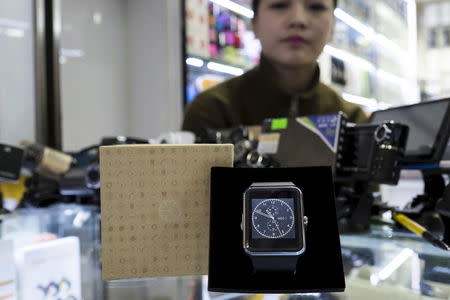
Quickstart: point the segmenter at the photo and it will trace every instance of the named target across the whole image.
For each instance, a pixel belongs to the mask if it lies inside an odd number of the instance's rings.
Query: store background
[[[180,128],[184,106],[202,88],[251,68],[257,62],[259,49],[250,29],[250,18],[223,7],[220,1],[175,0],[161,1],[139,0],[96,0],[14,1],[0,0],[0,59],[1,63],[0,106],[0,141],[14,145],[23,140],[37,140],[67,151],[74,151],[98,142],[105,135],[121,135],[148,138]],[[335,13],[337,21],[333,40],[326,48],[319,60],[324,82],[330,84],[348,100],[360,104],[368,111],[398,105],[417,102],[423,99],[437,98],[449,95],[450,67],[443,63],[450,48],[449,5],[446,1],[415,1],[405,0],[349,1],[341,0]],[[39,6],[43,3],[52,3],[53,27],[39,19]],[[42,65],[42,57],[52,47],[54,66]],[[211,71],[209,61],[236,68],[226,71]],[[42,37],[45,26],[50,28],[54,44],[46,45]],[[233,30],[226,26],[230,15],[234,21]],[[248,9],[250,1],[235,1]],[[197,43],[203,42],[207,48],[201,48]],[[200,23],[199,18],[206,18],[206,23]],[[229,31],[234,32],[230,43]],[[236,42],[232,41],[235,36],[240,39]]]
[[[237,68],[228,70],[239,73],[251,67],[257,58],[257,45],[248,31],[250,19],[214,3],[213,18],[226,15],[241,20],[240,46],[234,48],[220,41],[229,29],[213,27],[208,7],[213,1],[181,0],[0,0],[0,142],[17,145],[23,140],[36,141],[67,151],[77,151],[87,146],[99,143],[102,137],[119,135],[152,138],[164,132],[179,130],[184,107],[199,86],[234,75],[209,69],[208,63],[213,62]],[[450,96],[450,65],[447,61],[450,51],[450,1],[376,0],[340,1],[334,38],[320,58],[322,80],[337,89],[347,100],[361,104],[367,111]],[[417,174],[407,172],[397,188],[383,187],[383,194],[401,205],[423,190]],[[95,266],[98,252],[81,250],[83,267]],[[188,35],[197,37],[209,46],[205,49],[188,43]],[[211,56],[210,43],[211,28],[216,30],[216,50]],[[206,25],[184,16],[203,14],[208,19]],[[43,218],[41,226],[64,226],[56,222],[52,223]],[[50,216],[61,214],[57,209],[45,213]],[[249,7],[249,1],[235,0],[240,4]],[[88,291],[94,293],[102,288],[97,285]],[[91,234],[88,239],[98,242],[99,237]],[[113,283],[111,287],[120,290],[120,283]],[[68,228],[62,235],[73,232],[73,228]],[[221,50],[230,56],[221,56]],[[248,50],[241,55],[241,48]]]
[[[333,40],[326,46],[319,60],[322,81],[332,86],[341,93],[345,100],[357,103],[369,112],[395,105],[413,103],[419,101],[419,90],[417,82],[417,52],[416,5],[414,1],[395,0],[361,1],[352,1],[342,0],[335,11],[336,21]],[[187,37],[187,56],[188,73],[187,77],[186,102],[191,101],[194,96],[202,90],[202,83],[206,86],[218,76],[223,76],[223,80],[251,68],[258,60],[259,52],[254,50],[260,48],[251,31],[251,18],[253,13],[247,9],[252,1],[236,1],[232,3],[225,1],[205,1],[188,0],[186,9]]]

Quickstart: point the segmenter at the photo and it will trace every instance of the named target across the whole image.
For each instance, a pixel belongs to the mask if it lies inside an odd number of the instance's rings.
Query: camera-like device
[[[7,181],[16,181],[19,179],[21,167],[23,162],[24,152],[21,148],[6,144],[0,144],[0,182]]]
[[[346,122],[339,139],[338,150],[336,156],[336,180],[366,181],[373,183],[397,185],[400,176],[401,164],[405,151],[409,131],[408,126],[392,121],[386,121],[378,125],[371,124],[357,125]]]

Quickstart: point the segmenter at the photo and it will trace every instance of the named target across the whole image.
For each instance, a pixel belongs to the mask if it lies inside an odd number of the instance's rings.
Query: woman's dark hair
[[[252,7],[255,17],[257,14],[257,9],[259,6],[260,0],[252,0]],[[334,0],[334,7],[337,7],[337,1],[339,0]]]

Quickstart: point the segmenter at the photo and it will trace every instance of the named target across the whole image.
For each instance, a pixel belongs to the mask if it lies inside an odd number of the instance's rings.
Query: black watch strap
[[[252,256],[251,259],[254,267],[254,271],[261,272],[267,271],[270,272],[291,272],[295,273],[298,259],[298,256]]]

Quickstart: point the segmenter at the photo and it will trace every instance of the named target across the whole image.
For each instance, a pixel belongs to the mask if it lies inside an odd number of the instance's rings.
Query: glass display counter
[[[347,286],[344,293],[339,293],[280,295],[261,295],[239,294],[213,293],[207,291],[207,276],[126,280],[110,281],[106,283],[106,293],[109,299],[123,299],[127,296],[131,299],[213,299],[217,300],[234,299],[287,299],[291,300],[304,299],[347,299],[351,300],[368,299],[398,300],[421,299],[450,299],[450,253],[439,249],[407,233],[395,233],[390,228],[376,227],[370,233],[354,235],[341,235],[342,253]],[[316,266],[326,272],[327,266]]]
[[[74,236],[79,238],[80,244],[82,299],[109,299],[113,300],[126,299],[152,300],[187,299],[191,300],[204,299],[290,299],[370,299],[396,300],[423,299],[450,299],[450,253],[437,248],[411,234],[394,232],[388,227],[373,227],[370,233],[354,235],[341,235],[342,253],[346,282],[346,290],[342,293],[275,295],[253,295],[247,294],[213,293],[207,291],[208,276],[156,278],[107,281],[101,280],[100,237],[99,214],[97,208],[72,205],[60,205],[49,209],[37,210],[21,210],[13,214],[0,216],[1,239],[13,239],[16,249],[32,242],[36,236],[47,237],[41,233],[51,233],[57,237]],[[317,267],[327,272],[327,265],[318,265]],[[19,288],[18,295],[22,295]]]
[[[17,255],[24,249],[31,249],[48,241],[52,241],[66,237],[76,237],[79,254],[77,261],[80,269],[75,271],[80,275],[81,294],[83,300],[92,300],[103,299],[104,283],[101,279],[100,246],[100,217],[99,208],[95,206],[68,204],[61,204],[46,208],[26,208],[18,209],[13,213],[0,215],[0,240],[9,240],[13,242],[17,277],[16,291],[18,295],[17,299],[28,300],[24,295],[25,289],[30,290],[38,285],[32,283],[27,286],[21,281],[21,277],[30,279],[29,273],[31,266],[22,268]],[[60,279],[56,271],[55,274],[42,274],[43,283],[44,287],[49,283],[48,278]],[[45,252],[42,257],[55,260],[55,253]],[[42,299],[58,299],[48,296],[43,295]],[[1,281],[0,279],[0,299],[10,299],[1,297]],[[0,257],[5,254],[0,247]],[[2,273],[0,265],[0,276]]]

